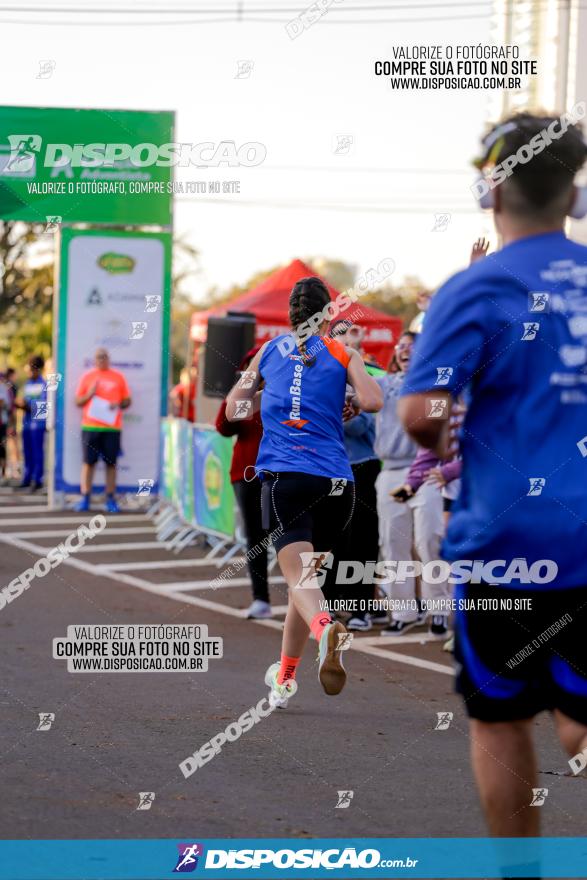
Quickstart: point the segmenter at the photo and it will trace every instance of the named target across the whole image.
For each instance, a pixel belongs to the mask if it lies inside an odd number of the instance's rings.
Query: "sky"
[[[256,167],[182,171],[179,180],[239,180],[241,194],[177,196],[175,204],[175,232],[200,250],[202,271],[188,285],[195,302],[202,302],[209,288],[243,284],[254,273],[297,258],[320,256],[356,264],[359,275],[388,257],[395,261],[394,283],[411,274],[433,287],[466,264],[474,238],[492,232],[490,220],[477,209],[469,187],[475,178],[470,163],[487,122],[490,93],[479,91],[393,91],[387,78],[374,76],[374,61],[392,58],[392,46],[491,43],[490,2],[442,3],[437,0],[337,0],[323,17],[291,40],[284,25],[305,5],[303,0],[244,0],[243,21],[218,21],[222,9],[235,9],[238,0],[161,0],[119,1],[118,14],[90,0],[73,3],[51,0],[22,0],[10,13],[0,0],[3,49],[1,56],[5,103],[21,105],[169,110],[176,112],[176,141],[258,143],[266,148],[266,160]],[[37,78],[42,60],[55,62],[51,77]],[[187,7],[210,10],[206,17],[181,13]],[[54,12],[58,9],[100,8],[102,12]],[[443,229],[434,229],[438,214],[449,215]],[[237,76],[241,61],[248,62],[249,76]],[[349,147],[336,151],[340,135]],[[148,16],[137,10],[153,8]]]

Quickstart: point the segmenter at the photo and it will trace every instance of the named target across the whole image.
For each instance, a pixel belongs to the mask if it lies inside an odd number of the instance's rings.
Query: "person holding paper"
[[[75,506],[75,510],[82,512],[90,510],[90,498],[92,489],[94,468],[99,458],[103,458],[106,468],[106,512],[115,513],[120,511],[115,498],[116,482],[116,462],[121,450],[120,443],[122,424],[122,411],[131,405],[131,396],[125,377],[118,371],[111,369],[109,355],[105,348],[99,348],[95,355],[95,368],[85,373],[82,377],[77,388],[75,401],[77,406],[82,407],[82,437],[83,459],[80,483],[82,498]]]

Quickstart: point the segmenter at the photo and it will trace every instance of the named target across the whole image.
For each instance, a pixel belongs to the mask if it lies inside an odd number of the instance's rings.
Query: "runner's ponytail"
[[[319,315],[331,300],[327,287],[321,279],[313,276],[301,279],[295,284],[290,295],[289,304],[289,320],[295,336],[297,336],[298,329],[315,315]],[[305,342],[297,339],[297,345],[305,366],[313,366],[316,361],[316,356],[307,353]]]

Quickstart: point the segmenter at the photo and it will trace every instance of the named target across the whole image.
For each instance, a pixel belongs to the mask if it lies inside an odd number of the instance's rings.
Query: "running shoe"
[[[346,674],[342,661],[343,644],[348,640],[344,637],[348,635],[347,630],[341,622],[335,622],[325,626],[319,644],[319,667],[318,676],[326,695],[337,695],[343,688],[346,681]]]
[[[119,513],[120,509],[114,497],[107,497],[105,504],[105,511],[109,513]]]
[[[89,497],[83,496],[81,500],[76,503],[73,507],[73,510],[77,512],[86,512],[90,510],[90,502]]]
[[[372,629],[372,624],[371,620],[366,617],[353,616],[347,621],[346,626],[347,630],[350,631],[366,632]]]
[[[289,698],[296,694],[298,686],[294,678],[280,684],[276,681],[280,667],[280,662],[274,662],[267,670],[265,676],[265,684],[270,688],[269,697],[268,697],[270,705],[274,708],[286,708]]]
[[[430,635],[436,638],[445,638],[448,634],[448,619],[446,615],[440,615],[432,615],[430,625]]]
[[[422,621],[418,618],[414,619],[416,620],[410,621],[392,620],[390,624],[381,630],[380,635],[383,636],[400,636],[405,634],[415,627],[421,624]]]
[[[272,617],[271,605],[266,601],[255,599],[247,610],[246,615],[247,619],[268,619]]]

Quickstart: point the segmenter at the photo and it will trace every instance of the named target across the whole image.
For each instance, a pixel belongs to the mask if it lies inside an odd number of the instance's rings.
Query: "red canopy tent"
[[[208,310],[197,312],[192,316],[191,333],[193,341],[202,342],[206,340],[208,318],[212,316],[223,316],[228,310],[255,314],[256,319],[256,342],[260,344],[275,336],[289,331],[288,310],[289,296],[295,283],[302,278],[318,274],[300,260],[294,260],[287,266],[276,271],[255,288],[243,294],[232,301]],[[347,319],[367,329],[363,344],[364,351],[373,356],[383,368],[387,366],[394,346],[402,330],[402,320],[386,314],[361,303],[360,296],[356,302],[349,304],[346,309],[342,309],[338,317]],[[323,279],[333,300],[339,295],[338,291]]]

